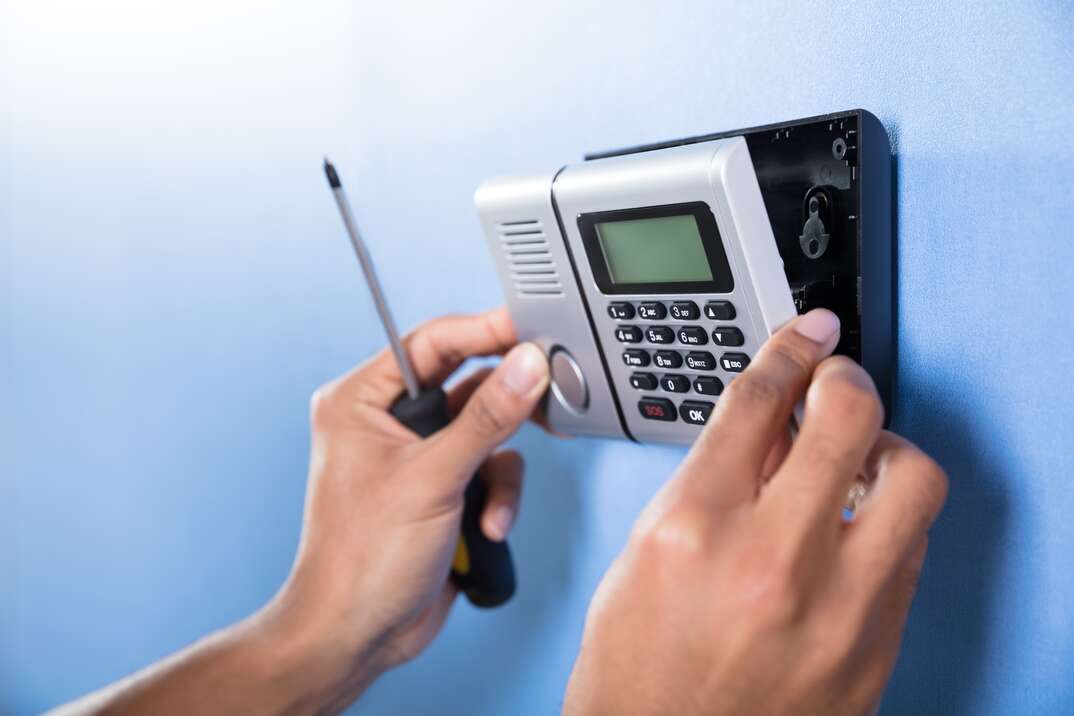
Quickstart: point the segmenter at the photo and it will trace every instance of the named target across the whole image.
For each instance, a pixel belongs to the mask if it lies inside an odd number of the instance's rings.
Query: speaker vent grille
[[[549,250],[548,240],[541,222],[537,220],[503,222],[497,225],[497,231],[514,286],[518,295],[526,297],[547,297],[563,295],[563,288],[556,265]]]

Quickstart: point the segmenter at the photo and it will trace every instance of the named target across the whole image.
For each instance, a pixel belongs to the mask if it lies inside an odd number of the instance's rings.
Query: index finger
[[[687,458],[680,480],[692,491],[704,493],[721,504],[728,506],[755,498],[761,486],[764,460],[787,431],[792,410],[806,389],[816,365],[833,351],[839,337],[839,322],[835,314],[825,309],[816,309],[791,321],[769,338],[746,370],[732,381],[722,395],[712,416]]]
[[[469,357],[501,355],[518,343],[507,308],[501,307],[484,313],[471,315],[445,316],[428,321],[403,338],[403,346],[411,362],[419,383],[426,386],[439,385]],[[388,408],[407,388],[391,348],[386,348],[377,355],[348,373],[338,380],[336,388],[356,400],[382,408]]]

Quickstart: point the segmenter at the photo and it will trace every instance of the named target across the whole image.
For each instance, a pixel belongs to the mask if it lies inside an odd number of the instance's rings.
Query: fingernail
[[[511,528],[514,516],[512,511],[508,506],[501,505],[493,509],[490,515],[491,528],[493,533],[492,538],[501,541],[506,538]]]
[[[795,331],[818,344],[826,344],[836,336],[840,329],[840,323],[838,317],[832,312],[826,309],[814,309],[802,316],[795,324]]]
[[[501,379],[503,384],[509,391],[519,395],[527,395],[546,379],[548,372],[548,364],[542,351],[535,345],[531,343],[524,343],[513,348],[505,357],[502,366]]]

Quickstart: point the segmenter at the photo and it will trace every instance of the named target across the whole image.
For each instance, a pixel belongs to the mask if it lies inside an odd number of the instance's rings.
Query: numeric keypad
[[[636,391],[681,395],[688,398],[677,403],[666,397],[643,395],[638,398],[639,413],[645,419],[672,422],[680,419],[686,424],[705,425],[714,408],[713,399],[724,391],[724,381],[748,367],[750,358],[746,353],[719,349],[740,348],[746,343],[742,328],[726,324],[737,317],[735,306],[728,300],[708,300],[702,307],[690,300],[669,301],[613,301],[607,305],[608,315],[617,321],[613,335],[619,343],[646,343],[657,349],[625,346],[621,356],[625,365],[636,370],[629,374],[629,387]],[[670,371],[687,371],[695,374],[665,373],[659,376],[638,370],[650,367]],[[688,395],[705,396],[708,400],[689,399]],[[723,371],[724,380],[714,374]],[[701,348],[715,348],[715,353]],[[672,325],[656,323],[670,321]],[[618,321],[632,321],[629,325]]]

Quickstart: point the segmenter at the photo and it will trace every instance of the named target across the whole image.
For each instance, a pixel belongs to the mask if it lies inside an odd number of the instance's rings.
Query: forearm
[[[209,636],[162,661],[79,700],[56,709],[55,714],[66,716],[97,714],[223,714],[246,713],[271,714],[320,714],[340,712],[372,682],[380,672],[369,650],[347,650],[308,619],[299,619],[283,598],[278,598],[254,616]]]
[[[276,598],[255,616],[204,639],[156,665],[55,711],[62,714],[319,714],[341,712],[383,672],[417,656],[439,632],[457,595],[448,578],[458,538],[466,488],[478,465],[489,490],[481,525],[489,539],[504,539],[518,510],[523,461],[509,450],[491,455],[534,411],[548,383],[548,367],[542,350],[531,344],[518,345],[505,309],[477,316],[439,319],[406,339],[422,384],[439,383],[469,356],[506,354],[500,366],[488,373],[478,373],[452,388],[447,402],[459,415],[432,440],[425,440],[396,421],[389,409],[407,388],[391,350],[317,391],[313,399],[311,460],[302,538],[292,573]]]

